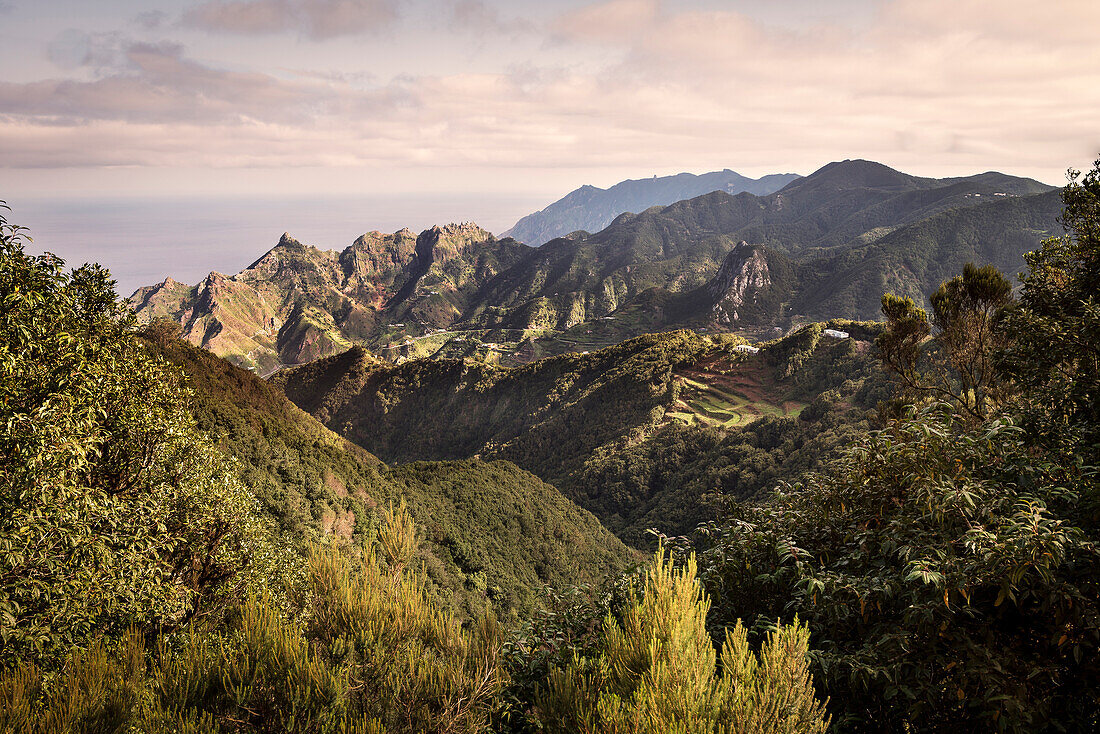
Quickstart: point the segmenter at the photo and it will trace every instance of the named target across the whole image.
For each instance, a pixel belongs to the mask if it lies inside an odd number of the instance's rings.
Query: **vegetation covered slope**
[[[666,205],[714,191],[723,191],[730,194],[746,192],[761,196],[774,192],[799,177],[794,174],[770,174],[757,179],[748,178],[727,169],[699,175],[684,173],[670,176],[624,181],[605,189],[588,185],[580,187],[542,210],[523,217],[510,229],[502,235],[535,246],[577,231],[597,232],[603,229],[622,213],[641,212],[651,207]]]
[[[649,288],[658,287],[678,294],[702,286],[715,276],[727,254],[742,240],[805,262],[807,271],[813,271],[828,248],[846,251],[873,243],[894,230],[950,210],[963,210],[992,200],[1012,209],[1018,200],[1053,190],[1035,181],[990,173],[958,179],[925,179],[904,174],[877,163],[856,160],[832,163],[768,196],[715,192],[637,214],[621,216],[597,235],[578,234],[547,243],[492,279],[479,294],[478,309],[470,317],[477,323],[523,328],[537,326],[561,329],[606,316]],[[1053,217],[1035,232],[1029,227],[1026,250],[1013,250],[1010,259],[1022,266],[1022,252],[1032,249],[1054,225]],[[876,282],[892,278],[891,262],[871,261],[864,268]],[[865,318],[869,314],[845,310],[813,313],[820,318]],[[845,275],[836,264],[821,272],[823,284]],[[877,300],[882,291],[867,283],[859,296]],[[925,262],[913,272],[915,281],[924,282],[929,266]],[[798,279],[790,284],[797,297],[801,288],[818,285]],[[979,249],[1000,241],[993,235],[980,240]],[[920,243],[922,252],[945,252],[926,242]],[[1019,242],[1004,243],[1010,250]]]
[[[869,243],[827,248],[817,247],[793,255],[775,247],[741,242],[728,252],[714,277],[695,290],[677,293],[655,287],[628,300],[616,311],[592,325],[581,325],[561,334],[543,337],[545,351],[553,351],[555,342],[575,340],[578,332],[594,332],[596,343],[632,328],[660,329],[680,326],[734,330],[749,334],[762,334],[775,325],[785,330],[802,323],[834,317],[869,319],[878,317],[881,293],[894,292],[922,304],[941,282],[969,262],[992,265],[1005,272],[1016,273],[1024,267],[1024,256],[1054,231],[1061,206],[1057,191],[1021,197],[996,197],[983,204],[949,209],[900,227]]]
[[[822,339],[823,324],[817,324],[765,346],[758,355],[734,350],[740,339],[726,336],[705,337],[686,330],[639,337],[590,354],[566,354],[511,369],[464,360],[416,360],[397,365],[382,363],[359,349],[278,374],[274,379],[294,402],[345,437],[391,462],[472,457],[507,459],[553,484],[633,544],[646,544],[645,530],[655,524],[665,531],[685,532],[710,514],[702,499],[720,492],[744,498],[762,489],[769,480],[811,466],[846,435],[836,424],[861,423],[880,396],[873,387],[882,383],[868,350],[875,326],[850,326],[855,339]]]
[[[530,613],[541,586],[599,580],[629,561],[630,554],[598,521],[539,479],[507,462],[474,460],[389,467],[363,449],[332,433],[255,375],[190,344],[151,333],[150,337],[161,353],[183,370],[194,393],[193,410],[199,429],[215,438],[223,453],[237,460],[242,482],[258,497],[266,514],[276,519],[282,532],[299,540],[349,542],[359,545],[373,541],[379,509],[404,501],[426,535],[417,562],[423,565],[434,596],[467,616],[484,606],[487,598],[500,611]]]
[[[901,296],[885,293],[881,304],[888,323],[876,343],[900,386],[898,420],[857,440],[824,470],[779,487],[769,501],[732,505],[727,516],[702,528],[689,545],[699,556],[703,582],[715,593],[711,622],[716,632],[743,619],[759,632],[796,614],[811,630],[817,679],[829,694],[835,720],[847,730],[937,732],[953,729],[1017,732],[1094,731],[1100,724],[1100,550],[1100,484],[1097,477],[1100,387],[1100,312],[1095,285],[1100,277],[1100,163],[1082,178],[1075,172],[1063,193],[1065,236],[1048,239],[1028,257],[1020,292],[992,268],[969,265],[930,295],[930,312]]]

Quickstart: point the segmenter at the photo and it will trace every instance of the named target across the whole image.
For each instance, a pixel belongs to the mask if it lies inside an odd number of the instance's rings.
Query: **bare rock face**
[[[735,324],[743,319],[745,308],[756,304],[761,293],[772,285],[772,278],[763,246],[754,246],[742,241],[728,254],[715,277],[706,285],[707,292],[713,302],[712,313],[715,321],[722,324]]]

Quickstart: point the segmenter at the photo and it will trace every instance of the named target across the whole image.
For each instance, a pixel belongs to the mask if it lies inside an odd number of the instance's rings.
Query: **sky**
[[[1100,149],[1100,1],[1076,0],[350,0],[0,0],[0,196],[48,245],[72,247],[73,233],[103,240],[127,236],[103,222],[102,201],[116,221],[143,217],[134,230],[165,232],[201,220],[205,239],[232,239],[233,228],[203,229],[238,205],[245,228],[267,224],[272,245],[295,211],[335,247],[370,229],[396,230],[398,213],[418,227],[462,212],[496,232],[583,184],[608,186],[624,179],[729,168],[750,176],[782,172],[807,174],[829,161],[866,157],[917,175],[948,176],[998,170],[1061,185],[1066,167],[1087,168]],[[174,202],[191,202],[189,217],[163,218]],[[190,267],[188,246],[181,244],[178,260]],[[204,202],[217,202],[218,214],[207,216]],[[99,253],[90,243],[78,255]]]

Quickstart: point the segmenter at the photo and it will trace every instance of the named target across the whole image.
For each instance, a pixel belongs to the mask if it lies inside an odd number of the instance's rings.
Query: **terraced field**
[[[765,416],[796,417],[807,404],[785,398],[782,386],[776,385],[767,368],[752,358],[741,361],[720,360],[712,363],[702,362],[689,369],[678,371],[676,377],[679,388],[679,396],[673,408],[666,412],[666,419],[682,421],[690,425],[730,428],[741,426]]]

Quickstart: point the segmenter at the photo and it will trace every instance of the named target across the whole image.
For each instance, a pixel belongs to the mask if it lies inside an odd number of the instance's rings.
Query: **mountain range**
[[[213,273],[193,287],[170,280],[138,290],[132,297],[140,321],[166,316],[182,324],[185,339],[263,374],[338,353],[356,344],[392,361],[419,356],[466,357],[515,363],[554,353],[590,350],[649,332],[682,326],[760,335],[815,320],[876,318],[881,293],[891,291],[923,302],[924,296],[968,261],[993,264],[1011,274],[1023,267],[1023,255],[1056,230],[1061,203],[1056,190],[1039,182],[993,172],[962,178],[934,179],[911,176],[871,161],[835,162],[766,196],[717,192],[619,217],[599,233],[576,232],[534,249],[509,238],[499,239],[474,224],[453,224],[421,232],[367,233],[341,252],[321,251],[284,235],[273,249],[236,276]]]
[[[603,229],[622,213],[643,211],[653,206],[661,206],[715,191],[721,191],[731,194],[746,192],[761,196],[773,193],[799,177],[795,174],[774,174],[752,179],[727,169],[698,175],[685,173],[669,176],[624,181],[605,189],[589,185],[582,186],[538,212],[525,216],[503,235],[536,246],[577,231],[595,232]]]

